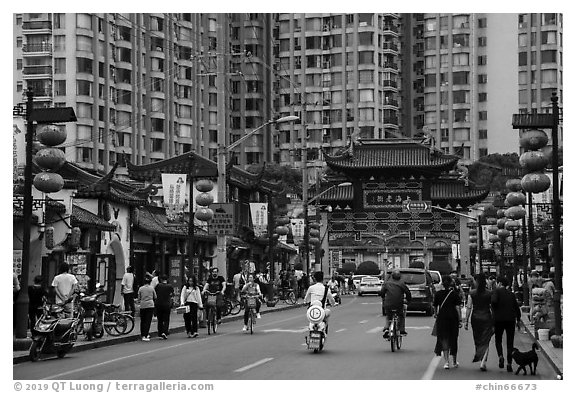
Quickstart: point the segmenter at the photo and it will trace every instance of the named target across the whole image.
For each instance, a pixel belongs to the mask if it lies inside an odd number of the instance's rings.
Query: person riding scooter
[[[325,310],[325,314],[324,321],[328,327],[328,321],[330,314],[330,310],[325,307],[328,302],[332,307],[336,304],[331,292],[328,287],[323,284],[323,271],[316,271],[313,276],[315,284],[309,287],[307,291],[303,302],[309,304],[316,300],[321,302],[322,306]],[[326,330],[327,333],[327,327]]]

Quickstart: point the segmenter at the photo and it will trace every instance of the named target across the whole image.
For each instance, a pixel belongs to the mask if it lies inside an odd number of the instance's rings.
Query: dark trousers
[[[154,308],[143,308],[145,309],[140,309],[140,315],[141,325],[140,323],[141,336],[144,337],[148,336],[149,334],[151,324],[154,311]]]
[[[158,329],[158,337],[163,333],[167,335],[169,334],[170,313],[171,309],[170,306],[157,306],[156,309]]]
[[[198,304],[193,302],[186,302],[185,306],[189,306],[191,312],[183,314],[185,324],[186,332],[191,334],[198,333]]]
[[[246,303],[243,305],[245,306],[244,319],[244,325],[247,325],[249,316],[250,310]],[[256,312],[259,313],[261,304],[260,299],[257,299],[256,302]]]
[[[130,311],[132,316],[136,315],[135,314],[135,305],[134,298],[135,294],[133,293],[124,293],[123,295],[124,301],[124,305],[125,311]]]
[[[502,344],[504,330],[506,333],[507,360],[507,364],[512,364],[512,353],[514,345],[515,325],[515,321],[495,321],[495,343],[498,356],[501,357],[503,356],[503,349]]]
[[[38,308],[35,308],[29,309],[29,321],[30,325],[29,326],[31,331],[33,329],[38,319],[42,316],[43,312],[43,310],[42,309],[37,307]]]

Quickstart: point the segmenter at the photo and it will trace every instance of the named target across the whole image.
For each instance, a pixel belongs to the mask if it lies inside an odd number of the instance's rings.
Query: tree
[[[356,270],[356,274],[371,275],[376,275],[380,274],[380,270],[378,266],[375,262],[371,261],[367,261],[362,263],[358,266]]]
[[[291,193],[300,194],[302,193],[302,171],[291,167],[275,163],[271,164],[267,162],[264,168],[263,179],[272,182],[279,182],[284,185],[286,190],[290,190]],[[251,165],[246,168],[247,171],[253,173],[259,173],[263,170],[261,165]]]
[[[346,275],[350,274],[354,274],[356,270],[356,266],[355,263],[349,262],[347,262],[342,265],[342,268],[337,269],[338,273]]]
[[[479,187],[485,187],[489,186],[491,191],[501,191],[506,189],[506,181],[511,178],[519,178],[522,171],[519,161],[519,157],[517,153],[509,153],[503,154],[495,153],[480,158],[469,166],[469,179]]]

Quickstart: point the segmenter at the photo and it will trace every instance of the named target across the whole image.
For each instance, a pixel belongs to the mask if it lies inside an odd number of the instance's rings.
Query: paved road
[[[516,376],[498,368],[493,343],[487,372],[480,372],[478,363],[472,364],[473,344],[471,331],[460,330],[460,368],[444,370],[442,361],[432,353],[435,340],[430,334],[434,319],[420,314],[409,314],[406,325],[409,334],[399,352],[391,353],[389,343],[382,339],[381,332],[384,325],[379,297],[344,297],[344,303],[334,309],[325,351],[319,354],[306,350],[304,339],[307,323],[303,308],[268,314],[258,321],[254,336],[241,331],[242,321],[222,324],[217,335],[207,336],[204,328],[199,338],[189,340],[183,333],[171,335],[168,340],[153,339],[149,342],[133,342],[71,354],[62,359],[51,359],[34,363],[28,362],[12,366],[14,379],[103,380],[260,380],[268,379],[285,380],[368,380],[391,379],[402,380],[441,379],[490,380],[507,379],[520,381],[556,379],[553,371],[541,355],[537,376]],[[526,334],[517,334],[516,346],[527,350],[531,344]]]

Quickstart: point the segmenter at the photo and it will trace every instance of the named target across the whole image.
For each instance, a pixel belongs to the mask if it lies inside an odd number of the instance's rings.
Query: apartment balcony
[[[34,76],[43,76],[43,77],[52,75],[52,67],[50,66],[24,66],[23,71],[23,75]]]
[[[23,44],[22,49],[23,53],[30,54],[48,54],[52,53],[52,44],[48,43],[41,43],[39,44]]]
[[[52,25],[51,21],[27,21],[22,23],[22,29],[24,33],[37,32],[42,32],[51,31],[52,29]]]
[[[391,43],[383,43],[382,45],[382,49],[384,50],[388,50],[396,52],[398,52],[398,45]]]
[[[383,64],[383,68],[388,68],[396,70],[398,70],[398,64],[394,62],[386,62]]]
[[[382,123],[385,124],[398,125],[398,117],[396,116],[386,116],[385,118],[384,116]]]
[[[52,98],[52,89],[50,88],[34,88],[33,86],[32,90],[34,95],[34,99],[38,99],[39,100],[48,98]]]
[[[393,25],[385,24],[382,26],[382,30],[385,31],[389,31],[397,34],[398,32],[398,27]]]
[[[391,106],[398,107],[398,101],[394,99],[387,99],[385,96],[384,103],[382,103],[386,106]]]
[[[385,87],[390,87],[397,88],[397,82],[395,81],[389,80],[385,80],[383,81],[382,82],[382,86]]]

